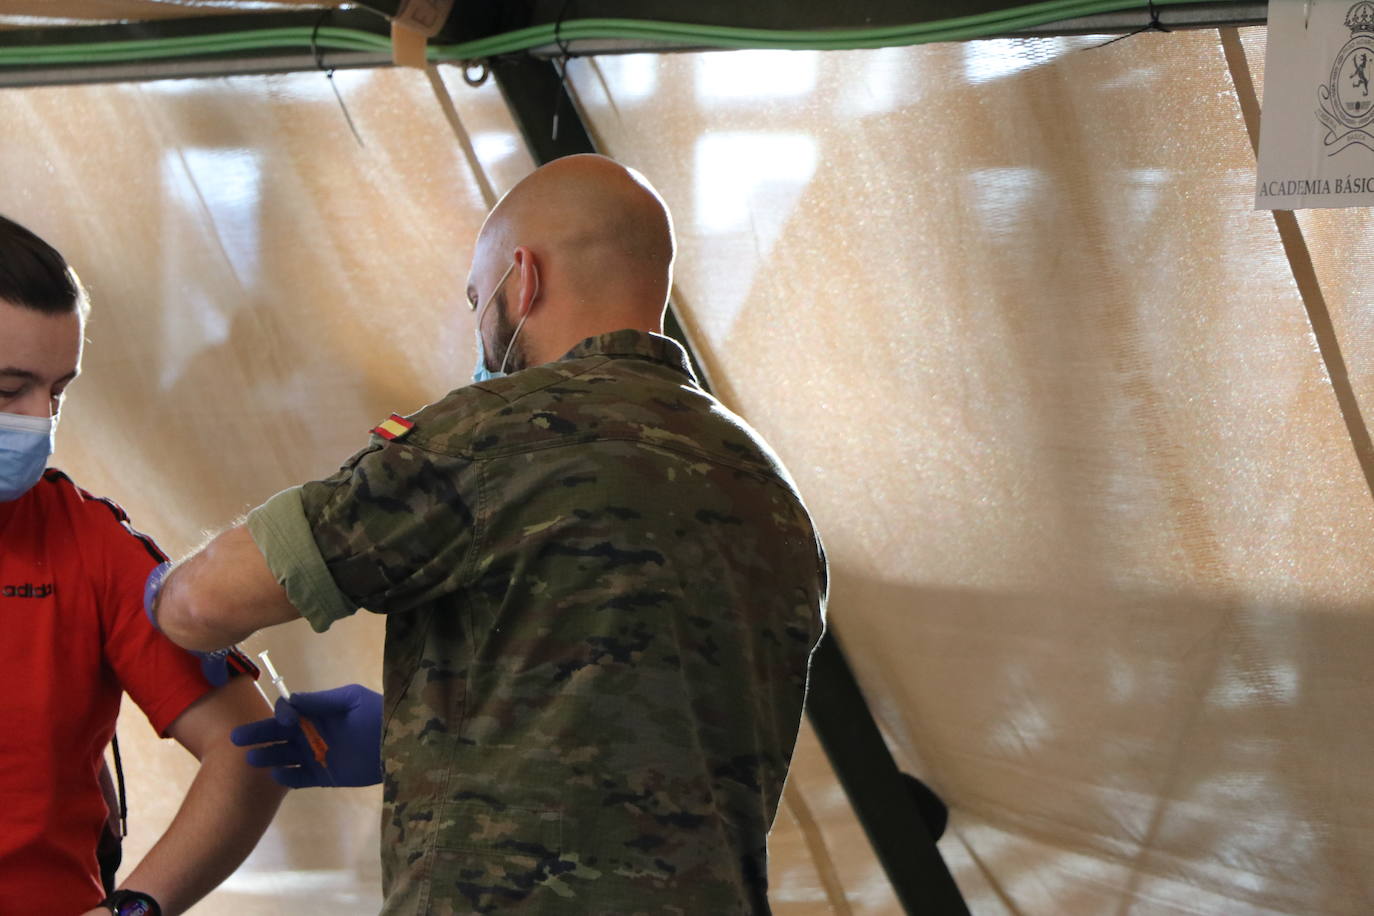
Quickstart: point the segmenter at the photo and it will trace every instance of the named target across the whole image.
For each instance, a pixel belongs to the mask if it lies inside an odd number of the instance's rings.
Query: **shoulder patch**
[[[394,413],[371,431],[387,440],[395,440],[405,437],[413,428],[415,424],[411,421]]]

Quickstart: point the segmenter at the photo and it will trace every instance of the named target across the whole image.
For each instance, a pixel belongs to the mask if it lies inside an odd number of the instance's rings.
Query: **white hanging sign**
[[[1256,209],[1293,209],[1374,206],[1374,2],[1342,0],[1270,0],[1269,11]]]

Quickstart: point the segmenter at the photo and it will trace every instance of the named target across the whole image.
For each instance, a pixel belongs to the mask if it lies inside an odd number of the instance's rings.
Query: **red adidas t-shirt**
[[[128,691],[161,736],[187,707],[212,689],[201,674],[198,660],[153,629],[145,617],[141,599],[146,576],[164,557],[152,541],[132,530],[121,508],[80,490],[62,473],[49,469],[35,487],[17,500],[0,503],[0,653],[6,668],[0,699],[0,899],[7,901],[0,909],[71,916],[95,906],[103,897],[95,850],[108,811],[98,781],[104,751],[113,733],[122,691]]]

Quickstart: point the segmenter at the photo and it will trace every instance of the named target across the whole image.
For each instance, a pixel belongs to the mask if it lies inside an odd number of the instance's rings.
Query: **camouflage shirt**
[[[379,435],[332,477],[280,494],[250,515],[249,528],[294,603],[318,631],[360,608],[388,615],[384,672],[383,914],[519,913],[706,914],[766,913],[766,842],[798,731],[811,652],[822,631],[827,582],[825,560],[810,519],[786,471],[757,434],[698,386],[679,345],[659,335],[623,330],[585,340],[559,361],[455,391],[412,416],[413,428],[389,441]]]

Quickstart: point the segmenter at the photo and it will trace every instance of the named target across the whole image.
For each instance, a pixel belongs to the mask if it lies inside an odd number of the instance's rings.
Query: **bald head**
[[[642,175],[605,157],[589,154],[565,157],[539,168],[507,193],[489,215],[479,236],[479,248],[486,241],[508,251],[521,244],[544,250],[548,259],[589,295],[602,298],[609,292],[607,267],[638,285],[657,284],[663,287],[663,299],[674,253],[671,220],[662,199]]]
[[[469,282],[469,295],[480,300],[492,295],[507,305],[509,322],[517,322],[529,312],[527,328],[520,333],[528,358],[519,361],[531,365],[555,359],[585,337],[625,328],[659,331],[671,282],[674,242],[671,218],[662,199],[642,175],[603,156],[577,155],[556,160],[536,170],[510,190],[492,210],[478,235]],[[495,288],[512,261],[517,265],[510,280]],[[488,350],[503,342],[488,339]]]

